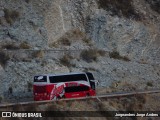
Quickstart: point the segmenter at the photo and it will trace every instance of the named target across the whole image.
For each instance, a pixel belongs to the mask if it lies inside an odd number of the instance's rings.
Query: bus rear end
[[[89,86],[82,85],[80,86],[76,86],[66,87],[65,90],[65,98],[71,98],[84,97],[91,96],[95,96],[95,91],[90,88]]]
[[[50,94],[54,86],[55,85],[48,84],[47,80],[47,76],[35,76],[34,79],[33,89],[34,99],[36,101],[46,100],[50,100]]]

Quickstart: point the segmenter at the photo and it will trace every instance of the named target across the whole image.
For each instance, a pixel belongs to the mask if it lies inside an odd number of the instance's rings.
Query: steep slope
[[[158,0],[130,0],[126,2],[125,0],[54,0],[7,0],[0,0],[0,44],[1,52],[0,50],[1,61],[0,74],[1,78],[0,93],[2,97],[7,98],[15,96],[15,97],[32,96],[32,80],[34,75],[46,73],[59,73],[81,71],[90,71],[94,73],[96,79],[100,80],[100,84],[99,87],[104,87],[113,91],[124,90],[124,86],[128,85],[129,86],[127,90],[142,89],[158,88],[160,80],[160,39],[159,41],[160,33],[160,16],[158,8],[159,4]],[[87,51],[87,55],[83,55],[86,49],[92,49]],[[67,58],[66,55],[72,56]],[[86,58],[83,56],[89,56]]]

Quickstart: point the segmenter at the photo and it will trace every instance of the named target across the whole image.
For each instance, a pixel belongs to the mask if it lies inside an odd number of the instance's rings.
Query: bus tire
[[[58,95],[57,100],[61,99],[60,95],[59,97]]]
[[[62,97],[64,100],[65,96],[65,95],[63,95]]]
[[[56,96],[52,99],[55,101],[59,100],[60,99],[59,95],[58,97]]]
[[[53,99],[55,102],[57,100],[57,96],[56,95]]]

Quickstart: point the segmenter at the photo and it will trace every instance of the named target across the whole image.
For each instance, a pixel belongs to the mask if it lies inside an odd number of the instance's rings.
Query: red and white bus
[[[64,98],[74,98],[79,97],[94,96],[96,95],[95,88],[95,83],[97,83],[97,82],[94,78],[92,73],[88,72],[84,73],[73,73],[57,75],[38,75],[34,77],[33,91],[34,95],[34,99],[35,101],[46,100],[50,100]]]

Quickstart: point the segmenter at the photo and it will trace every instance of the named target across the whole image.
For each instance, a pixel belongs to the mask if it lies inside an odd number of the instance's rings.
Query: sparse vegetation
[[[11,88],[10,86],[8,90],[9,94],[12,94],[13,92],[12,86]]]
[[[25,0],[26,3],[30,3],[31,0]]]
[[[85,37],[82,39],[87,45],[92,46],[91,39],[90,39],[86,37]]]
[[[40,50],[33,52],[32,56],[35,58],[43,58],[44,56],[44,51],[43,50]]]
[[[2,49],[15,50],[20,49],[19,46],[14,43],[10,44],[12,43],[9,43],[4,45],[3,44]]]
[[[66,46],[71,46],[71,44],[77,41],[78,42],[83,42],[87,44],[88,46],[92,46],[92,42],[91,39],[88,38],[85,33],[84,33],[78,29],[75,29],[68,31],[61,37],[55,41],[49,44],[49,47],[53,47]]]
[[[22,42],[19,47],[22,49],[30,49],[32,47],[26,42]]]
[[[4,16],[8,24],[9,23],[11,25],[14,23],[17,18],[19,18],[20,15],[19,12],[18,12],[14,10],[10,10],[6,8],[4,10],[5,15]]]
[[[70,46],[71,45],[71,41],[67,38],[63,38],[59,40],[59,44],[66,46]]]
[[[2,24],[2,20],[0,18],[0,26]]]
[[[153,83],[151,82],[147,82],[147,86],[152,87],[153,87]]]
[[[9,55],[7,55],[4,51],[0,51],[0,63],[2,67],[5,67],[7,63],[7,62],[10,58]]]
[[[80,55],[80,56],[84,61],[89,62],[97,61],[98,57],[100,56],[104,56],[105,55],[105,51],[101,50],[99,50],[95,48],[96,49],[84,50],[82,51]]]
[[[37,111],[39,108],[40,107],[36,104],[32,104],[28,106],[26,106],[25,110],[28,111]]]
[[[98,71],[94,68],[90,67],[88,68],[84,68],[84,72],[93,71]]]
[[[31,82],[28,81],[27,84],[28,88],[28,92],[31,92],[32,90],[32,86],[33,86]]]
[[[61,38],[55,42],[52,43],[48,46],[53,47],[58,47],[59,45],[70,46],[71,44],[71,42],[68,38],[64,37],[62,38]]]
[[[4,97],[0,96],[0,104],[2,102],[3,98]]]
[[[141,16],[143,15],[140,15],[137,13],[136,12],[132,3],[133,3],[133,0],[126,0],[128,1],[124,0],[98,0],[99,9],[100,8],[101,8],[111,12],[111,15],[118,15],[120,17],[125,16],[123,17],[130,18],[137,20],[141,20]]]
[[[151,8],[155,11],[160,14],[160,1],[158,0],[146,0],[146,2],[148,2]]]
[[[43,67],[47,65],[47,61],[45,60],[44,59],[41,63],[42,68]]]
[[[67,54],[65,55],[61,58],[60,59],[60,63],[65,66],[70,67],[72,66],[71,62],[71,58],[72,59],[74,58],[70,55]]]
[[[142,58],[143,59],[140,59],[139,63],[142,64],[147,64],[148,63],[147,60],[146,60]]]
[[[120,52],[114,51],[113,51],[109,53],[110,58],[118,59],[121,60],[126,61],[130,61],[130,59],[126,56],[122,56],[118,53]]]

